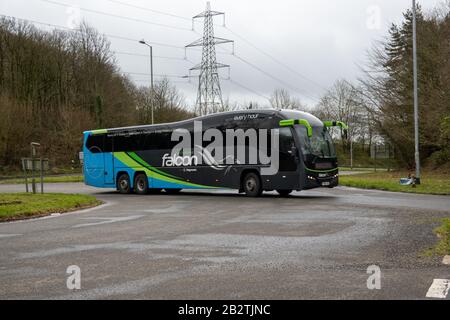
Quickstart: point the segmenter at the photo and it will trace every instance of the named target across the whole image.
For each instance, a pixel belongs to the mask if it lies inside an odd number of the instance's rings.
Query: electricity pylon
[[[193,25],[195,19],[204,18],[204,31],[203,38],[196,41],[186,46],[186,48],[202,46],[202,63],[190,69],[190,71],[199,70],[200,72],[199,78],[198,93],[196,105],[196,114],[205,115],[214,112],[223,108],[223,102],[218,69],[225,68],[229,68],[230,66],[217,62],[215,44],[234,43],[234,41],[226,39],[215,37],[214,33],[213,16],[223,15],[225,24],[225,14],[221,12],[212,11],[210,7],[210,2],[207,2],[206,10],[200,14],[193,17]]]

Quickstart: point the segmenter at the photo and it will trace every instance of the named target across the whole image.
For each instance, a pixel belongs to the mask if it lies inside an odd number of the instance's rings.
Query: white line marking
[[[434,279],[432,284],[429,289],[426,295],[427,298],[436,298],[445,299],[447,295],[450,288],[450,280],[444,279]]]
[[[13,237],[20,236],[23,234],[0,234],[0,239],[4,238],[8,238]]]
[[[127,221],[134,220],[144,217],[143,215],[133,215],[135,216],[117,217],[94,217],[82,218],[82,220],[101,220],[98,222],[74,225],[72,228],[77,228],[93,226],[107,224]]]

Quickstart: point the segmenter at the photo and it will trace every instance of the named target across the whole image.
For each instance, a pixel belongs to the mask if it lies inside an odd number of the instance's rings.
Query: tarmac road
[[[428,258],[421,254],[438,240],[433,232],[442,217],[450,217],[450,197],[417,195],[339,188],[299,192],[288,198],[281,198],[272,192],[259,199],[248,198],[233,191],[203,191],[187,192],[174,196],[164,194],[143,196],[117,194],[112,190],[93,189],[77,183],[47,184],[47,192],[91,193],[107,203],[96,209],[33,220],[0,224],[0,298],[5,299],[302,299],[424,299],[434,279],[450,279],[450,267],[441,263],[442,257]],[[67,268],[73,265],[79,266],[81,271],[81,290],[70,291],[67,287]],[[380,266],[381,273],[381,290],[368,290],[367,285],[367,268],[372,265]],[[23,186],[1,185],[0,192],[22,192]]]

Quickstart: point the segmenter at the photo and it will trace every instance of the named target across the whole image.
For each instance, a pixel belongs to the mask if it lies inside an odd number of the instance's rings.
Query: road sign
[[[32,171],[33,169],[33,160],[34,162],[34,170],[39,170],[48,171],[49,169],[49,159],[42,159],[42,162],[41,162],[41,159],[23,158],[22,159],[22,168],[23,170]],[[41,169],[41,164],[42,163],[42,167]]]

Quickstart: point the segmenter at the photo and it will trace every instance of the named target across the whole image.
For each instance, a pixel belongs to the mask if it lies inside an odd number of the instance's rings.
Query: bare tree
[[[270,103],[273,109],[290,109],[303,110],[307,107],[305,106],[304,106],[299,98],[295,97],[291,97],[290,93],[285,89],[280,88],[282,89],[276,89],[272,94],[270,98]]]
[[[361,140],[363,145],[368,137],[369,142],[372,138],[371,131],[372,127],[369,114],[364,105],[364,100],[359,91],[359,90],[345,80],[338,80],[331,89],[329,89],[321,99],[315,110],[315,114],[320,118],[326,120],[335,120],[342,121],[349,125],[349,128],[347,137],[341,136],[344,150],[348,149],[350,139],[357,139]]]
[[[152,118],[151,114],[153,109],[155,121],[157,123],[173,122],[174,121],[185,119],[193,115],[187,110],[184,96],[179,92],[175,86],[171,84],[167,77],[156,83],[153,90],[153,94],[149,87],[142,87],[138,89],[135,94],[136,103],[136,109],[138,113],[138,119],[140,123],[146,124],[150,124]]]

